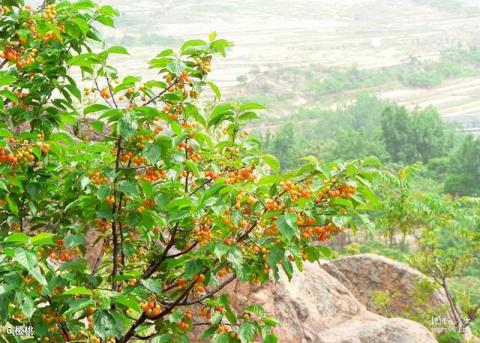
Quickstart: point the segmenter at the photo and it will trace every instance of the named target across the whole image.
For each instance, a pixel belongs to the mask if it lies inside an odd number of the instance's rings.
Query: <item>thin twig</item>
[[[174,86],[175,86],[179,80],[177,76],[169,86],[163,90],[156,96],[142,104],[142,106],[146,106],[160,98],[163,95],[167,92]]]

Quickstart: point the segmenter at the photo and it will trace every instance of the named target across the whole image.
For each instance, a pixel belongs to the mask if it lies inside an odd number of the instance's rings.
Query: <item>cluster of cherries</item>
[[[339,228],[332,224],[327,224],[329,225],[321,226],[317,226],[305,229],[302,234],[304,239],[310,239],[315,238],[319,241],[325,241],[329,239],[332,235],[341,231],[340,228]]]
[[[253,166],[249,166],[251,167],[246,167],[234,170],[229,173],[228,174],[225,183],[228,184],[234,184],[242,182],[248,180],[255,180],[255,174],[254,176],[255,167]]]
[[[53,260],[65,262],[70,261],[74,258],[75,254],[81,253],[79,246],[74,249],[68,249],[64,244],[63,240],[60,239],[55,242],[55,246],[51,248],[43,248],[45,247],[40,248],[39,253],[43,256],[47,256]]]
[[[90,178],[94,184],[99,185],[110,182],[109,181],[109,179],[107,176],[103,176],[102,178],[100,171],[95,171],[91,174]]]

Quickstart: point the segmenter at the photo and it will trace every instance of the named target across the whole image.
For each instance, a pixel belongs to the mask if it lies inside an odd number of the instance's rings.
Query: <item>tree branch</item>
[[[165,249],[160,257],[156,262],[152,260],[152,262],[145,272],[143,273],[142,278],[143,279],[149,278],[163,262],[166,258],[167,255],[169,251],[173,246],[175,242],[176,235],[178,231],[179,227],[179,223],[177,222],[172,233],[172,235]]]
[[[181,256],[186,254],[192,250],[198,245],[199,241],[195,241],[189,248],[181,252],[171,255],[165,256],[165,259],[174,258]]]
[[[120,343],[126,343],[135,333],[136,328],[146,321],[146,319],[157,320],[165,316],[171,312],[188,294],[193,288],[195,284],[195,280],[187,287],[177,299],[157,316],[154,316],[149,319],[143,311],[141,315],[130,328],[123,338],[120,339]],[[156,332],[154,336],[157,334]]]
[[[200,303],[206,299],[207,299],[219,292],[229,284],[235,280],[237,276],[234,274],[231,276],[214,289],[208,292],[200,298],[199,298],[195,300],[182,302],[180,305],[183,306],[187,306],[196,304]]]
[[[142,104],[142,106],[146,106],[160,98],[163,95],[167,92],[174,86],[178,83],[179,79],[177,76],[170,85],[159,93],[158,95],[153,98]]]
[[[118,268],[118,243],[117,222],[118,218],[117,217],[117,188],[119,176],[118,174],[120,166],[121,151],[122,151],[121,147],[123,138],[120,136],[117,142],[116,162],[115,169],[116,173],[114,182],[113,187],[113,195],[115,200],[112,207],[112,213],[113,217],[112,224],[113,248],[113,257],[112,280],[112,290],[116,290],[117,284],[115,278],[117,274]]]

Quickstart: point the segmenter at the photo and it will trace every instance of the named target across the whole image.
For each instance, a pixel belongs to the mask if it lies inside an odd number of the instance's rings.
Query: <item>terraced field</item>
[[[118,59],[120,70],[127,72],[142,69],[141,63],[153,57],[162,48],[191,38],[206,37],[211,30],[234,42],[235,46],[226,60],[218,61],[212,77],[222,86],[228,96],[238,89],[238,77],[252,79],[251,70],[262,71],[285,67],[318,64],[325,66],[356,66],[360,68],[375,68],[403,63],[412,55],[420,59],[437,59],[440,51],[448,47],[470,44],[480,40],[480,9],[478,1],[438,0],[338,0],[334,2],[327,0],[266,1],[258,0],[227,0],[220,2],[211,0],[157,1],[139,0],[134,3],[124,0],[108,0],[123,13],[118,29],[105,32],[112,44],[119,42],[130,43],[130,57]],[[477,98],[480,82],[478,78],[451,80],[435,89],[382,89],[381,96],[397,100],[408,105],[437,105],[443,115],[460,117],[466,114],[480,114],[480,102]],[[142,75],[149,78],[149,70],[143,69]],[[292,103],[303,103],[301,99]]]

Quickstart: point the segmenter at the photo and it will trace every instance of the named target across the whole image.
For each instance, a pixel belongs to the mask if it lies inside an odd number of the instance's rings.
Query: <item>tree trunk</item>
[[[455,324],[456,328],[459,332],[462,332],[465,327],[465,324],[458,308],[455,303],[450,291],[447,280],[448,279],[444,278],[442,280],[442,286],[446,294],[447,298],[450,308],[451,311],[455,320]]]

